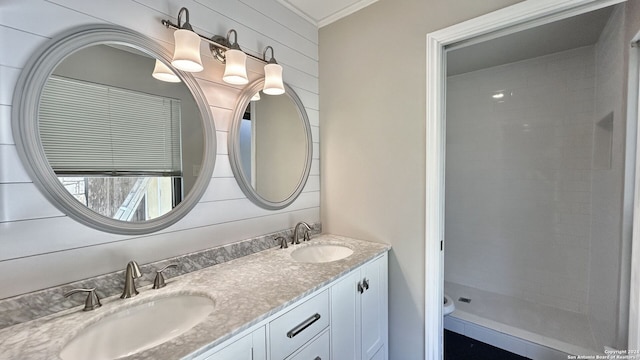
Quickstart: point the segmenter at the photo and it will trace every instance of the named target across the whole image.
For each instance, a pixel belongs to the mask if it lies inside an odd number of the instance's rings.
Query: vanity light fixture
[[[251,99],[250,101],[259,101],[261,99],[260,96],[260,92],[258,91]]]
[[[237,32],[233,29],[229,30],[226,37],[215,35],[210,39],[193,31],[189,21],[189,13],[187,7],[182,7],[178,14],[178,25],[174,24],[169,20],[162,20],[162,24],[168,28],[175,30],[175,41],[174,59],[171,64],[182,71],[195,72],[202,71],[202,63],[200,59],[200,40],[210,43],[210,50],[214,58],[226,65],[222,80],[230,84],[237,85],[243,85],[249,82],[246,70],[246,62],[247,56],[266,64],[264,68],[265,76],[264,94],[279,95],[285,92],[282,77],[282,68],[274,59],[274,52],[271,46],[266,47],[262,58],[243,51],[237,43]],[[180,26],[182,13],[186,14],[186,22]],[[266,55],[268,49],[271,49],[271,58],[267,62]],[[231,34],[235,35],[231,43]]]
[[[265,78],[263,90],[264,93],[270,95],[282,95],[285,91],[282,78],[282,66],[277,63],[274,57],[274,52],[272,46],[267,46],[263,53],[263,60],[268,63],[264,67],[265,74]],[[266,58],[266,54],[269,49],[271,49],[271,57],[267,62]]]
[[[181,82],[180,78],[166,65],[162,62],[156,58],[155,66],[152,75],[155,78],[162,81],[176,83]]]
[[[229,49],[224,53],[225,65],[225,71],[222,80],[230,84],[239,85],[244,85],[248,83],[248,79],[246,71],[246,62],[247,56],[240,48],[237,42],[237,35],[236,30],[232,29],[228,31],[226,40],[229,42]],[[234,33],[234,42],[230,43],[230,35]]]
[[[178,16],[178,24],[174,33],[175,43],[174,55],[171,64],[178,69],[189,72],[199,72],[203,70],[203,67],[200,55],[200,36],[194,32],[192,27],[189,22],[189,13],[187,8],[184,7],[180,9]],[[183,12],[185,15],[185,22],[181,25],[180,25]]]

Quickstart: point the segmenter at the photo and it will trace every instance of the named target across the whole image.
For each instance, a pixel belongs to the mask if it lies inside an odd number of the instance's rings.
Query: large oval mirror
[[[139,234],[153,232],[175,223],[195,205],[209,184],[215,159],[215,131],[208,107],[196,82],[191,76],[172,70],[168,64],[170,56],[166,50],[145,36],[117,26],[99,25],[80,28],[66,33],[54,39],[37,54],[33,56],[21,75],[14,95],[13,126],[18,152],[35,183],[49,200],[64,213],[85,224],[104,231],[126,234]],[[160,68],[166,72],[163,82],[157,74]]]
[[[231,165],[235,176],[241,188],[247,197],[257,205],[267,209],[281,209],[292,203],[301,193],[309,174],[312,156],[312,141],[310,124],[304,106],[292,88],[285,83],[285,94],[276,96],[260,93],[265,80],[261,79],[247,86],[241,95],[235,109],[228,142]]]

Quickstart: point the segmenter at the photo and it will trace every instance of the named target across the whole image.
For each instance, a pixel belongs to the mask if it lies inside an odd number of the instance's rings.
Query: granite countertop
[[[116,296],[100,300],[104,306],[96,310],[85,312],[79,307],[13,326],[0,330],[0,359],[58,359],[62,347],[86,327],[115,312],[156,299],[181,294],[201,295],[213,299],[215,304],[213,312],[204,320],[183,334],[167,342],[123,359],[191,359],[308,295],[373,258],[389,250],[389,245],[376,243],[327,234],[323,234],[312,238],[309,242],[283,249],[274,248],[246,256],[167,280],[167,286],[156,291],[147,286],[139,288],[140,294],[134,298],[123,300]],[[289,256],[294,249],[321,243],[333,243],[346,246],[355,251],[352,255],[337,261],[325,263],[302,263],[294,260]]]

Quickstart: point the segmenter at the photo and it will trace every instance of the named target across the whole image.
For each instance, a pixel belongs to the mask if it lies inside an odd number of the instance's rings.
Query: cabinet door
[[[266,360],[266,348],[265,329],[263,327],[243,337],[210,356],[205,359],[207,360]]]
[[[336,360],[348,360],[361,359],[360,322],[360,296],[357,286],[361,279],[359,270],[355,270],[344,278],[331,287],[331,326],[330,330],[331,334],[331,359]]]
[[[384,256],[364,265],[361,269],[361,274],[364,291],[361,296],[361,324],[362,358],[368,360],[373,358],[377,352],[387,341],[388,308],[387,307],[387,256]]]

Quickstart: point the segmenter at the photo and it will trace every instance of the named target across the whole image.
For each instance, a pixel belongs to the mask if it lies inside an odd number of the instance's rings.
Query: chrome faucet
[[[303,241],[307,241],[311,238],[309,232],[311,231],[311,227],[305,222],[300,222],[295,225],[292,241],[292,245],[300,243],[299,238],[299,234],[298,236],[300,226],[302,226],[306,228],[306,230],[304,230]]]
[[[135,286],[135,279],[140,277],[141,273],[138,264],[132,260],[127,265],[125,273],[125,283],[123,292],[121,296],[122,299],[129,298],[133,297],[139,293]]]

